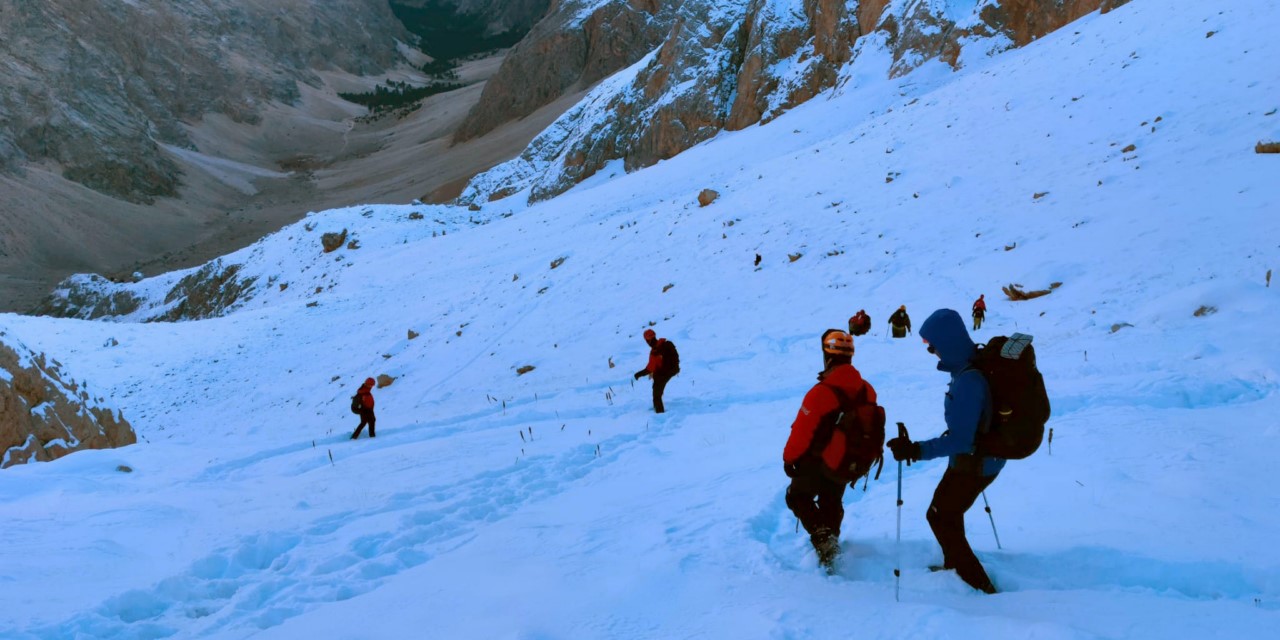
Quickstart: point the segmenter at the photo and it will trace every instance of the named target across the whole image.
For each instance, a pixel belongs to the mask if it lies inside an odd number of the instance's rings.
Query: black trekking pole
[[[1002,550],[1002,548],[990,506],[984,491],[982,493],[985,510],[989,517],[998,549]]]
[[[901,533],[901,512],[903,504],[902,493],[902,480],[903,462],[899,459],[898,464],[897,493],[897,530],[895,546],[895,566],[894,570],[895,582],[895,602],[900,602]],[[897,422],[899,438],[908,439],[908,432],[903,422]]]

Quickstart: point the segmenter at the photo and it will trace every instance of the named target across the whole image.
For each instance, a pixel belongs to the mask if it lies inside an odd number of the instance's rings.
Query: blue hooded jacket
[[[937,369],[951,373],[951,380],[944,403],[944,410],[947,432],[937,438],[919,442],[922,460],[950,456],[949,468],[954,468],[972,459],[964,455],[973,453],[976,434],[989,423],[992,401],[987,381],[978,370],[970,368],[970,361],[976,353],[976,346],[969,337],[964,321],[956,311],[949,309],[939,309],[930,316],[919,330],[919,335],[926,340],[940,358]],[[982,476],[998,475],[1005,463],[1005,459],[989,457],[982,459]]]

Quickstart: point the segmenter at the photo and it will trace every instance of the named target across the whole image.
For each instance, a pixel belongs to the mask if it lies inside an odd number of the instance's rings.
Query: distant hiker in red
[[[663,338],[657,338],[655,332],[651,329],[646,329],[643,335],[645,341],[651,348],[649,360],[647,366],[634,374],[634,379],[639,380],[642,376],[649,375],[653,382],[653,404],[655,413],[661,414],[665,411],[662,397],[666,386],[670,379],[679,373],[679,355],[673,343]]]
[[[849,319],[848,323],[849,329],[849,333],[854,336],[860,336],[864,335],[870,330],[872,322],[870,318],[864,310],[859,310],[856,314]]]
[[[903,338],[911,332],[911,323],[904,304],[888,319],[892,329],[892,336],[895,338]]]
[[[972,311],[973,321],[973,330],[979,330],[985,317],[986,305],[984,299],[984,294],[980,294],[979,298],[973,303]]]
[[[877,460],[882,461],[884,437],[884,412],[876,403],[876,391],[851,364],[854,347],[851,335],[831,328],[822,337],[824,370],[818,376],[819,381],[805,396],[783,451],[784,471],[791,481],[786,493],[786,503],[810,536],[821,565],[831,573],[839,550],[839,536],[844,512],[842,500],[846,486],[866,475]]]
[[[370,438],[376,437],[375,429],[376,419],[374,408],[375,403],[371,391],[376,382],[373,378],[367,378],[352,399],[352,411],[360,415],[361,421],[351,437],[354,440],[358,438],[364,427],[368,424],[368,433]]]

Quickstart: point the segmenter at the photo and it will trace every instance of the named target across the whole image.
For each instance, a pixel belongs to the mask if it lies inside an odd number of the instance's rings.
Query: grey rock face
[[[455,135],[456,140],[465,141],[485,134],[502,124],[523,117],[548,104],[576,87],[587,87],[635,62],[661,43],[676,18],[675,6],[680,3],[655,0],[562,0],[553,5],[546,16],[510,52],[499,71],[486,86],[480,100]]]
[[[99,274],[73,276],[62,282],[57,289],[32,312],[36,315],[84,319],[88,320],[114,316],[122,316],[132,314],[140,308],[141,302],[135,294],[130,291],[117,288],[109,281]]]
[[[641,61],[605,81],[530,144],[521,156],[474,178],[458,199],[462,204],[481,203],[528,190],[531,202],[556,196],[620,158],[628,172],[671,157],[725,130],[735,130],[768,121],[839,83],[841,70],[858,56],[864,37],[893,56],[889,76],[898,77],[934,59],[959,67],[961,48],[974,45],[989,53],[1025,44],[1099,7],[1106,11],[1126,0],[920,0],[912,3],[883,0],[676,0],[649,3],[617,0],[579,4],[570,0],[555,8],[507,58],[498,82],[487,88],[463,131],[483,131],[552,100],[572,86],[591,83],[590,68],[602,71]],[[611,57],[586,45],[596,31],[612,35],[616,30],[592,30],[587,25],[601,16],[623,17],[640,26]]]
[[[91,2],[79,0],[0,0],[0,72],[6,78],[0,90],[0,170],[15,171],[24,162],[57,162],[66,178],[134,203],[174,194],[180,181],[176,166],[161,153],[159,143],[192,146],[181,124],[209,113],[223,113],[238,121],[254,121],[265,100],[292,101],[298,97],[296,82],[316,82],[313,69],[340,69],[359,74],[379,72],[399,61],[395,39],[409,39],[384,0],[169,0],[165,2]]]
[[[153,283],[114,282],[95,274],[78,274],[64,280],[35,310],[33,314],[89,320],[131,317],[138,321],[165,322],[196,320],[218,317],[253,298],[258,291],[258,278],[241,274],[242,266],[219,259],[192,270],[162,276],[156,279],[164,288],[157,290]]]
[[[136,443],[136,434],[123,415],[91,396],[83,384],[67,378],[58,363],[33,352],[0,330],[0,468],[36,461],[49,461],[79,450],[113,448]]]

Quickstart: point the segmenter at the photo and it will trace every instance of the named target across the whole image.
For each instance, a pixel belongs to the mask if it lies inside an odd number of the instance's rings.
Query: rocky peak
[[[990,54],[1029,42],[1099,8],[1106,12],[1128,0],[677,0],[649,4],[627,0],[600,0],[588,3],[567,0],[550,13],[505,61],[512,72],[486,89],[486,96],[470,116],[479,131],[553,100],[568,87],[587,82],[587,62],[608,59],[597,70],[638,60],[600,85],[536,139],[521,156],[474,178],[459,199],[469,205],[525,192],[533,202],[558,195],[618,158],[629,172],[673,156],[725,130],[734,130],[765,122],[837,85],[841,71],[858,57],[862,39],[870,37],[893,57],[889,75],[900,76],[933,59],[959,68],[963,48]],[[616,56],[609,58],[579,43],[590,40],[583,15],[623,17],[632,25],[645,16],[644,29]],[[544,84],[538,75],[521,71],[547,59],[560,60],[559,83]]]
[[[481,97],[455,135],[455,140],[464,141],[483,135],[504,123],[521,118],[573,91],[590,86],[635,62],[663,41],[675,18],[674,3],[657,0],[555,0],[545,15],[510,52],[496,75],[486,84]]]

